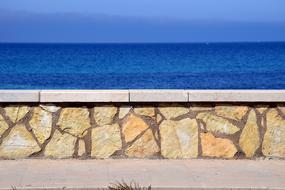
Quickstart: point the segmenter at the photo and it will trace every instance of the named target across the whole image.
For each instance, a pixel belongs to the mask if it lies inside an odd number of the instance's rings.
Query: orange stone
[[[144,134],[129,147],[126,151],[126,155],[132,158],[145,158],[154,156],[158,151],[159,153],[159,148],[154,138],[154,136],[150,128]]]
[[[140,134],[144,131],[150,127],[140,118],[132,114],[128,116],[127,119],[123,125],[123,133],[125,137],[125,141],[127,142],[131,142],[133,140]]]
[[[202,155],[206,157],[227,158],[233,158],[237,151],[236,147],[235,146],[232,141],[228,140],[230,139],[216,138],[213,134],[209,133],[201,133],[201,139],[202,151]]]

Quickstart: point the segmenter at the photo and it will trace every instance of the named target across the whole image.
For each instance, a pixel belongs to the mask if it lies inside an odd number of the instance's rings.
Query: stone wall
[[[165,104],[157,103],[142,104],[138,103],[120,104],[79,104],[71,103],[69,104],[28,104],[24,105],[16,104],[11,105],[5,104],[0,105],[0,159],[32,158],[78,158],[82,159],[89,158],[99,159],[112,158],[159,158],[176,159],[199,158],[215,158],[240,159],[262,157],[270,157],[285,158],[285,106],[277,104],[260,105],[256,104],[193,104],[189,103],[177,104]]]

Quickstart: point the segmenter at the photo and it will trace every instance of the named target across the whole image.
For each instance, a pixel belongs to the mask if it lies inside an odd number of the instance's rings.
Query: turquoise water
[[[276,89],[285,89],[285,43],[221,43],[157,44],[8,44],[4,43],[0,44],[0,88],[3,89],[146,89],[150,88],[163,89]]]

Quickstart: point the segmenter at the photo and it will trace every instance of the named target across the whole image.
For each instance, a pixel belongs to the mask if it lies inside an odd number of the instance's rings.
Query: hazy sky
[[[116,42],[201,42],[220,41],[285,41],[285,0],[0,0],[0,42]]]

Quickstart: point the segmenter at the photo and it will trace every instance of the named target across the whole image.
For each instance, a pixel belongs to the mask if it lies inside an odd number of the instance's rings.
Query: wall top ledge
[[[0,102],[41,102],[45,103],[60,102],[285,102],[285,90],[154,90],[150,89],[148,90],[0,90]]]
[[[39,90],[0,90],[0,102],[39,102],[40,92]]]

